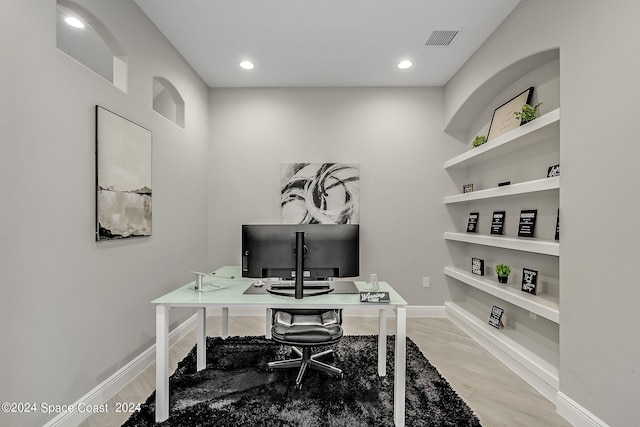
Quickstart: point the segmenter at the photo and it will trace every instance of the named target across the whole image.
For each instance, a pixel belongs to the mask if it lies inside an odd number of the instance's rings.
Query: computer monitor
[[[291,280],[296,277],[296,232],[303,232],[304,245],[303,252],[303,279],[308,280],[319,280],[337,277],[354,277],[359,275],[359,225],[351,224],[257,224],[257,225],[242,225],[242,276],[258,278],[273,277]]]

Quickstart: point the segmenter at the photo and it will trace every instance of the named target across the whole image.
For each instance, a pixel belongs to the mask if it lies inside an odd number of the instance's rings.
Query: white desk
[[[203,281],[204,285],[219,284],[226,288],[210,292],[199,292],[193,289],[193,282],[152,301],[156,306],[156,422],[165,421],[169,416],[169,323],[170,308],[175,307],[189,307],[197,309],[197,370],[206,368],[206,307],[222,307],[222,337],[227,337],[228,317],[228,308],[266,308],[267,325],[265,332],[266,337],[270,338],[271,308],[292,308],[305,309],[332,308],[362,310],[379,309],[378,358],[378,375],[386,376],[386,310],[394,310],[396,314],[396,330],[394,376],[394,421],[396,426],[404,426],[405,420],[406,326],[406,302],[387,282],[380,282],[380,291],[389,292],[390,303],[379,304],[369,303],[360,303],[359,294],[330,294],[308,297],[298,300],[292,297],[279,296],[268,294],[244,294],[245,290],[254,280],[241,277],[240,267],[224,267],[216,271],[217,277],[205,277]],[[368,290],[366,282],[355,282],[358,289],[364,291]],[[232,280],[225,277],[236,277]]]

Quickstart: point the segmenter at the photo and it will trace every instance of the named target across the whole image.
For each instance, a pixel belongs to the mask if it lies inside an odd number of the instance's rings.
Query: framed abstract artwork
[[[152,132],[100,106],[96,105],[96,240],[101,241],[151,235],[152,202],[151,163]]]
[[[360,173],[358,164],[327,163],[294,163],[281,165],[281,218],[283,224],[359,224],[359,195]]]

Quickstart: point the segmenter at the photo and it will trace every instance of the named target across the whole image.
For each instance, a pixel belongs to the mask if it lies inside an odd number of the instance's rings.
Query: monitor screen
[[[273,277],[290,280],[294,278],[296,267],[296,232],[304,231],[304,279],[319,280],[335,277],[354,277],[359,275],[359,225],[351,224],[338,224],[334,225],[324,224],[263,224],[259,225],[242,225],[242,276],[258,278]]]

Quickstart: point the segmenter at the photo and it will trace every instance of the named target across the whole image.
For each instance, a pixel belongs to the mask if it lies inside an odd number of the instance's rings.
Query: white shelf
[[[559,323],[559,298],[548,295],[532,295],[499,283],[483,276],[479,276],[455,267],[444,267],[444,274],[510,303],[543,317],[555,323]]]
[[[444,197],[444,204],[462,203],[477,200],[484,200],[494,198],[524,194],[529,194],[539,192],[558,190],[560,187],[560,177],[551,177],[509,185],[454,195]]]
[[[484,235],[473,233],[445,232],[444,235],[445,240],[456,241],[487,246],[523,251],[533,253],[555,256],[559,256],[559,241],[557,241],[511,237]]]
[[[445,310],[449,319],[475,339],[495,356],[512,369],[547,398],[554,402],[559,388],[559,350],[546,347],[511,328],[497,329],[488,324],[489,312],[483,314],[480,309],[467,303],[451,302],[445,302]]]
[[[522,149],[524,147],[559,135],[560,111],[558,108],[540,117],[486,143],[478,147],[472,149],[444,163],[444,168],[465,168],[503,156],[511,152]]]

